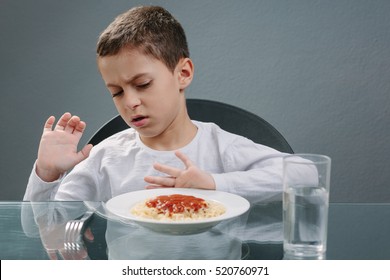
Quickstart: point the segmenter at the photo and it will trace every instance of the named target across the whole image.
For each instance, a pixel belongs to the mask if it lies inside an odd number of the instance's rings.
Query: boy
[[[52,116],[46,121],[38,152],[38,156],[29,180],[24,200],[64,200],[105,201],[120,194],[145,188],[169,187],[184,188],[197,188],[226,191],[241,195],[252,201],[280,199],[282,187],[282,153],[220,129],[216,124],[193,121],[188,116],[185,100],[185,90],[191,83],[195,69],[190,58],[185,33],[179,22],[162,7],[136,7],[117,17],[100,36],[97,46],[97,62],[99,70],[120,115],[131,128],[111,136],[92,149],[90,144],[77,153],[77,145],[87,125],[78,117],[66,112],[52,129],[56,119]]]

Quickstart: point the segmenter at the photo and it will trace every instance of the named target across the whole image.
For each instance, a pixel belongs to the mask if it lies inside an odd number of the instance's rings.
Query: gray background
[[[82,144],[106,121],[117,113],[97,70],[95,58],[95,46],[98,35],[118,14],[137,4],[159,4],[171,11],[185,28],[196,70],[195,79],[187,93],[187,97],[218,100],[242,107],[263,117],[276,127],[287,139],[296,152],[320,153],[328,155],[333,159],[331,190],[331,202],[390,202],[389,176],[390,136],[388,130],[390,123],[390,0],[279,1],[275,0],[255,1],[108,1],[0,0],[0,53],[1,175],[0,200],[20,200],[23,196],[27,180],[35,159],[43,124],[49,115],[60,116],[65,110],[79,115],[88,125]]]

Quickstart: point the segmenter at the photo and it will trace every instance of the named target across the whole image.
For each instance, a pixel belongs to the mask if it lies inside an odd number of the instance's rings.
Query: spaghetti
[[[166,220],[177,221],[194,220],[205,219],[220,216],[226,211],[224,206],[217,202],[213,201],[208,201],[194,196],[177,194],[173,194],[171,195],[161,195],[136,204],[131,210],[131,214],[141,217],[157,220]]]

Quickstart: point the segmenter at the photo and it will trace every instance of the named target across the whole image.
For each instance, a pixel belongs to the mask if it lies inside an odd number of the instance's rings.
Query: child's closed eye
[[[151,81],[146,81],[148,82],[141,83],[136,85],[137,88],[143,90],[141,89],[146,89],[150,87],[152,83]]]
[[[112,94],[113,99],[114,98],[119,96],[123,94],[123,90],[121,90],[117,92]]]

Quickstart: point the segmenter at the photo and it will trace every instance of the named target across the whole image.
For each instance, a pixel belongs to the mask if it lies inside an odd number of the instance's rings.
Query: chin
[[[133,127],[140,135],[141,137],[148,138],[153,138],[158,137],[161,133],[162,132],[151,131],[151,130],[139,128],[135,128]]]

